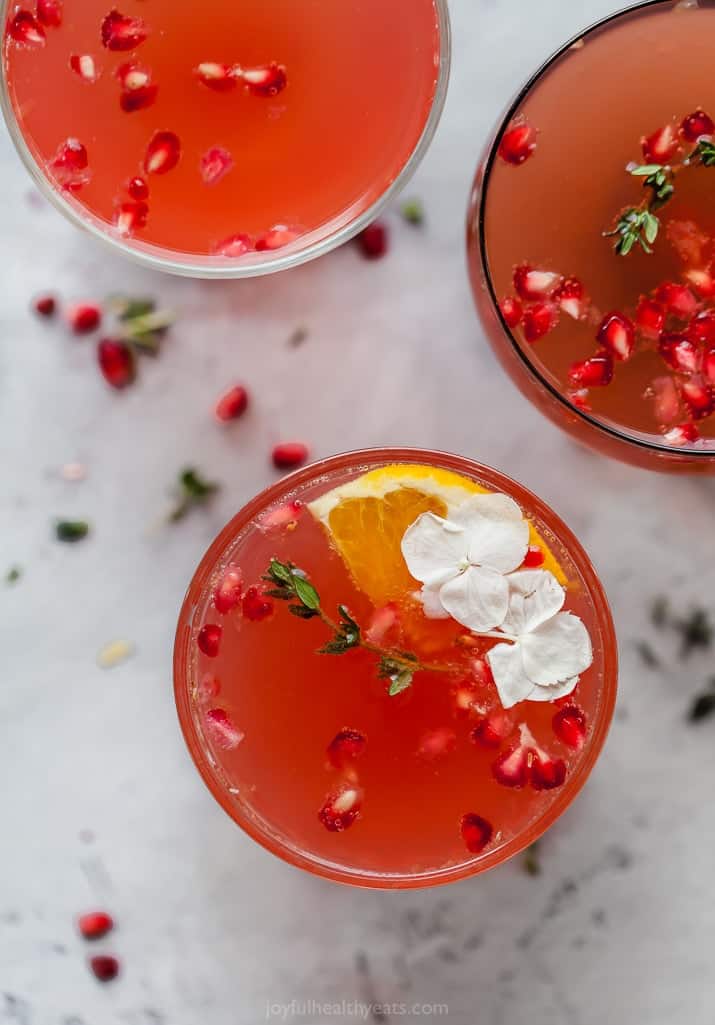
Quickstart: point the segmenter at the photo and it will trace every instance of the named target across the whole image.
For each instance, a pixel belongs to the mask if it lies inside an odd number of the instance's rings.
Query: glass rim
[[[613,719],[618,683],[618,651],[615,627],[607,597],[590,558],[571,530],[544,501],[509,476],[464,456],[421,448],[386,447],[358,450],[327,457],[291,473],[259,493],[239,510],[212,542],[194,573],[181,606],[175,640],[173,660],[175,700],[179,722],[187,749],[208,790],[234,823],[260,845],[289,864],[331,881],[371,889],[414,889],[444,885],[477,875],[509,860],[533,844],[569,807],[587,781],[601,753]],[[394,462],[427,464],[477,476],[514,497],[530,512],[541,518],[565,548],[588,589],[602,648],[603,667],[599,708],[587,751],[551,804],[520,833],[495,850],[459,865],[416,874],[366,872],[314,857],[254,821],[248,813],[242,813],[213,768],[195,724],[191,703],[189,642],[193,612],[199,597],[205,594],[217,564],[231,541],[267,507],[302,486],[333,472],[364,466],[377,466]]]
[[[527,355],[524,347],[519,344],[505,321],[494,287],[486,244],[486,205],[491,175],[498,153],[499,144],[504,132],[526,99],[547,72],[577,43],[597,31],[622,18],[647,8],[667,5],[674,6],[673,0],[641,0],[596,21],[572,36],[539,65],[520,88],[499,120],[494,138],[489,145],[486,158],[483,162],[483,174],[479,198],[477,220],[477,235],[479,243],[479,254],[488,296],[501,328],[513,351],[526,369],[559,404],[586,424],[611,438],[643,450],[683,461],[698,460],[713,460],[715,456],[715,439],[711,448],[681,448],[649,440],[636,432],[632,433],[600,419],[572,404]]]
[[[296,267],[327,254],[353,238],[376,219],[412,178],[432,143],[445,106],[451,70],[452,39],[448,0],[434,0],[440,35],[439,70],[436,87],[429,114],[415,147],[397,177],[375,201],[354,219],[298,251],[281,255],[281,250],[274,250],[273,254],[252,254],[253,259],[240,258],[233,263],[222,264],[199,263],[195,254],[187,254],[197,261],[172,259],[170,255],[157,255],[164,252],[159,246],[136,247],[110,234],[98,221],[86,217],[53,186],[38,164],[24,138],[10,98],[3,51],[0,79],[0,106],[9,135],[22,162],[44,197],[72,224],[91,235],[110,250],[117,251],[145,268],[190,278],[212,280],[235,280],[267,275]],[[0,22],[3,46],[8,9],[15,0],[0,0]]]

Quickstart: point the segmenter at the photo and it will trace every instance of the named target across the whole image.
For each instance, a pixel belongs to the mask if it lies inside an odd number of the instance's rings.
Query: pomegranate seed
[[[178,164],[181,154],[181,146],[179,138],[175,133],[168,131],[158,131],[153,136],[148,146],[144,162],[144,168],[147,174],[164,174],[169,172]]]
[[[136,176],[129,181],[127,185],[127,192],[131,198],[138,202],[143,202],[147,200],[149,196],[149,188],[145,180],[141,176]]]
[[[627,361],[633,354],[635,343],[635,332],[633,322],[623,314],[617,312],[613,312],[606,315],[599,328],[597,339],[612,356],[621,361]]]
[[[78,922],[78,928],[83,938],[91,941],[103,938],[114,928],[114,922],[111,916],[104,912],[92,912],[79,917]]]
[[[49,317],[53,316],[56,310],[56,301],[53,295],[44,295],[36,298],[33,303],[33,308],[38,315],[45,317]]]
[[[590,401],[590,395],[589,390],[585,388],[567,391],[567,397],[575,408],[588,413],[592,412],[592,407]]]
[[[676,447],[681,447],[689,443],[692,443],[699,439],[700,433],[695,424],[689,423],[683,423],[666,432],[663,439],[669,444]]]
[[[10,35],[15,42],[29,46],[44,46],[46,41],[45,29],[29,11],[22,10],[17,12],[9,23],[8,30]]]
[[[699,375],[694,375],[681,384],[681,391],[684,399],[694,419],[702,419],[710,415],[715,409],[715,395],[709,384]]]
[[[299,500],[294,500],[283,504],[270,511],[262,516],[259,521],[259,527],[264,530],[282,529],[287,530],[293,530],[297,526],[297,522],[304,510],[304,504]]]
[[[238,385],[232,388],[223,395],[218,401],[215,408],[215,416],[218,421],[222,423],[226,423],[234,421],[243,416],[247,409],[249,404],[249,395],[247,390],[244,386]]]
[[[233,750],[238,747],[246,735],[237,728],[230,716],[224,709],[214,708],[206,712],[204,721],[207,735],[216,746],[224,750]]]
[[[63,8],[61,0],[37,0],[37,16],[39,21],[46,27],[59,27],[62,23]]]
[[[357,241],[365,258],[375,260],[383,258],[388,251],[389,245],[389,235],[387,227],[382,221],[375,221],[361,232],[357,237]]]
[[[558,274],[546,271],[536,270],[527,265],[521,265],[515,269],[513,278],[514,286],[519,296],[525,301],[534,302],[551,297],[559,287],[562,279]]]
[[[666,282],[658,287],[655,294],[656,300],[675,316],[682,319],[690,319],[698,310],[698,301],[687,286],[671,282]]]
[[[492,764],[492,772],[495,779],[502,785],[513,788],[522,788],[526,786],[529,780],[529,767],[527,754],[527,749],[520,743],[503,754]]]
[[[487,661],[483,658],[474,658],[471,663],[471,675],[473,680],[482,688],[489,688],[494,686],[494,678],[490,667]]]
[[[120,95],[120,107],[125,113],[130,113],[145,109],[154,103],[158,94],[158,86],[151,84],[142,87],[124,91]],[[158,171],[154,173],[163,173]]]
[[[336,735],[328,746],[327,753],[330,764],[339,770],[363,755],[367,745],[367,739],[363,733],[353,729],[345,728]]]
[[[231,258],[238,258],[254,250],[254,245],[252,240],[248,235],[242,234],[236,234],[228,237],[218,244],[214,250],[215,255]]]
[[[683,373],[695,373],[700,369],[701,355],[700,347],[685,335],[672,333],[662,335],[659,345],[659,352],[664,361],[672,368]]]
[[[691,269],[684,272],[684,276],[695,291],[703,298],[712,298],[715,294],[715,278],[709,269],[705,270],[699,269]]]
[[[135,364],[132,350],[125,342],[118,340],[104,339],[98,343],[97,354],[99,366],[104,378],[110,386],[117,390],[121,390],[131,385],[135,377]]]
[[[546,335],[557,326],[558,322],[557,308],[551,302],[541,302],[526,310],[524,317],[524,336],[529,343],[535,343]]]
[[[586,312],[587,303],[583,284],[577,278],[569,278],[564,281],[557,290],[554,296],[554,300],[562,311],[576,320],[582,319]]]
[[[538,546],[533,545],[529,547],[523,563],[523,566],[527,568],[539,568],[544,564],[545,558],[544,551]]]
[[[231,73],[231,69],[228,65],[214,62],[203,62],[196,67],[195,73],[199,80],[207,87],[216,91],[228,91],[234,89],[237,83],[236,79]]]
[[[512,719],[503,711],[495,711],[479,721],[470,734],[470,739],[477,745],[491,749],[496,749],[500,747],[503,741],[509,737],[513,729]]]
[[[257,251],[273,251],[291,244],[299,238],[301,232],[293,228],[283,225],[276,225],[267,232],[257,238],[255,247]]]
[[[675,249],[682,262],[691,266],[702,266],[704,258],[704,251],[711,241],[694,221],[669,220],[666,230],[668,239]]]
[[[641,334],[650,339],[658,339],[664,329],[666,320],[666,311],[661,304],[647,297],[641,297],[636,312],[636,324]]]
[[[234,163],[232,156],[229,151],[219,146],[215,146],[210,149],[201,157],[200,164],[200,170],[203,181],[208,185],[215,185],[233,169]]]
[[[346,783],[330,793],[327,797],[318,815],[319,819],[329,832],[341,832],[351,827],[360,815],[363,794],[360,788]]]
[[[145,23],[142,18],[123,15],[115,8],[104,19],[101,26],[101,37],[103,45],[108,49],[114,51],[128,51],[137,47],[146,39],[148,34]]]
[[[681,133],[688,142],[695,143],[703,136],[711,136],[715,131],[715,123],[709,115],[700,108],[693,113],[688,115],[683,121],[681,125]]]
[[[274,608],[273,603],[260,589],[254,586],[248,588],[244,596],[242,606],[242,611],[245,618],[253,622],[260,622],[266,620],[272,613]]]
[[[88,166],[88,155],[86,147],[76,138],[68,138],[59,147],[52,161],[52,167],[56,169],[72,172],[84,171]]]
[[[646,163],[665,164],[674,156],[680,145],[680,139],[675,126],[671,123],[653,133],[652,135],[641,140],[642,150]]]
[[[69,63],[72,71],[76,74],[84,81],[90,83],[95,83],[99,76],[94,58],[90,55],[71,55]]]
[[[287,87],[287,72],[284,66],[274,62],[268,65],[251,69],[244,69],[240,70],[240,76],[252,95],[267,98],[275,97]]]
[[[568,705],[559,710],[554,716],[552,722],[554,732],[561,741],[568,746],[575,749],[580,749],[585,741],[587,724],[585,714],[578,706]]]
[[[209,623],[202,627],[197,638],[197,643],[200,650],[206,657],[215,658],[219,652],[223,630],[220,625]]]
[[[659,426],[669,426],[677,422],[681,415],[680,399],[677,387],[671,376],[655,378],[651,387],[654,399],[654,414]]]
[[[469,684],[466,683],[456,688],[454,694],[455,710],[458,716],[466,716],[478,710],[478,704],[479,698],[477,690]]]
[[[201,702],[205,703],[211,701],[219,696],[221,692],[221,685],[218,679],[214,676],[208,673],[203,676],[198,688],[198,697]]]
[[[144,202],[124,202],[119,204],[115,212],[114,223],[120,236],[129,237],[146,226],[149,212],[148,205]]]
[[[523,308],[518,299],[511,297],[506,297],[500,305],[500,311],[507,325],[511,329],[516,328],[522,320],[523,312]]]
[[[555,789],[562,785],[566,778],[566,765],[563,759],[553,759],[536,746],[531,752],[530,777],[531,786],[538,791]]]
[[[523,164],[535,151],[537,144],[537,131],[528,121],[524,120],[511,126],[504,134],[500,142],[498,152],[500,157],[509,164],[516,166]]]
[[[77,334],[82,334],[89,333],[95,330],[100,326],[102,318],[102,310],[97,304],[81,303],[69,307],[66,311],[66,317],[69,325],[73,332]]]
[[[484,818],[474,813],[469,813],[464,815],[461,821],[461,834],[467,848],[471,853],[478,854],[482,852],[493,838],[493,826]]]
[[[275,446],[272,453],[272,461],[276,469],[285,470],[297,468],[302,465],[308,460],[309,452],[307,446],[301,443],[296,442],[294,443],[282,443]]]
[[[584,361],[572,363],[568,373],[569,381],[576,387],[583,387],[587,388],[607,386],[612,381],[614,369],[612,357],[607,353],[601,353]]]
[[[239,567],[231,565],[224,571],[223,575],[214,592],[213,603],[217,611],[222,615],[226,615],[235,609],[241,603],[243,592],[243,575]]]
[[[703,361],[703,373],[705,378],[713,388],[715,385],[715,348],[711,348],[705,355]]]
[[[706,310],[696,315],[691,322],[688,331],[688,336],[695,344],[715,345],[715,310]]]
[[[112,981],[119,975],[120,969],[120,964],[117,958],[109,955],[97,955],[89,958],[89,965],[91,970],[94,975],[100,982],[104,983]]]
[[[427,732],[421,737],[417,752],[418,757],[427,761],[434,761],[446,757],[456,749],[457,737],[453,730],[446,728],[439,728]]]
[[[390,603],[382,607],[375,609],[371,617],[365,632],[365,637],[371,644],[380,645],[385,639],[390,632],[398,624],[398,611],[397,607],[394,603]]]

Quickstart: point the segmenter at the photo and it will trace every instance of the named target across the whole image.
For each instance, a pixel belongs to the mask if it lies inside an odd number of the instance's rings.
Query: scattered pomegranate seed
[[[221,626],[217,624],[206,624],[199,632],[197,639],[197,643],[200,650],[206,657],[215,658],[219,652],[223,630]]]
[[[115,210],[114,221],[118,234],[123,237],[129,237],[146,226],[150,207],[144,202],[121,202]]]
[[[77,138],[67,138],[58,148],[52,162],[52,168],[66,170],[71,172],[84,171],[88,166],[88,153],[86,148]]]
[[[276,225],[265,233],[258,237],[255,245],[256,251],[273,251],[282,248],[295,242],[300,236],[301,232],[295,228],[291,228],[285,225]]]
[[[303,504],[300,500],[294,500],[283,504],[271,510],[260,518],[258,525],[261,529],[266,530],[280,529],[285,530],[293,530],[297,525],[298,520],[305,508]]]
[[[309,459],[309,451],[306,445],[302,443],[294,442],[296,443],[282,443],[275,446],[272,453],[272,461],[276,469],[284,470],[293,469],[303,465]]]
[[[708,382],[699,375],[695,375],[681,383],[681,390],[684,400],[692,415],[696,419],[702,419],[710,415],[715,409],[715,395]]]
[[[221,685],[219,680],[211,674],[207,673],[202,678],[197,690],[199,700],[204,703],[211,701],[219,696],[221,692]]]
[[[218,244],[214,250],[215,255],[231,258],[238,258],[254,250],[254,245],[253,241],[248,235],[242,234],[236,234],[228,237]]]
[[[659,352],[664,361],[672,368],[683,373],[694,373],[699,370],[701,361],[701,351],[699,346],[684,335],[675,333],[667,333],[662,336],[659,343]]]
[[[687,286],[671,282],[666,282],[658,287],[655,294],[656,300],[664,306],[673,315],[682,319],[688,319],[695,315],[699,306],[696,298]]]
[[[237,78],[231,74],[232,69],[228,65],[215,62],[205,62],[198,65],[195,70],[195,74],[202,83],[211,89],[222,92],[231,90],[235,88],[237,84]]]
[[[471,853],[478,854],[482,852],[493,838],[493,827],[486,819],[475,813],[468,813],[461,819],[461,834],[467,848]]]
[[[532,569],[539,568],[544,564],[545,556],[543,549],[535,544],[529,547],[523,563],[524,567]]]
[[[181,146],[179,138],[175,133],[168,131],[159,131],[154,134],[148,146],[144,161],[144,169],[147,174],[164,174],[169,172],[178,164],[181,154]]]
[[[224,750],[233,750],[238,747],[246,735],[237,728],[230,716],[224,709],[214,708],[206,712],[204,719],[207,734],[214,744]]]
[[[555,789],[562,785],[566,778],[566,765],[564,760],[552,758],[536,746],[531,751],[530,778],[531,786],[538,791]]]
[[[710,269],[689,269],[684,272],[684,276],[698,295],[703,298],[712,298],[715,294],[715,278]]]
[[[529,780],[529,772],[528,749],[521,742],[500,756],[492,765],[492,773],[499,784],[512,788],[522,788],[526,786]]]
[[[241,69],[240,76],[252,95],[267,98],[275,97],[287,87],[287,69],[283,66],[274,62],[268,65],[251,69]]]
[[[120,340],[105,339],[99,342],[97,349],[97,356],[100,369],[104,378],[111,387],[118,390],[124,389],[133,383],[135,376],[135,364],[132,350],[128,344]]]
[[[612,357],[607,353],[601,353],[583,361],[572,363],[568,373],[570,383],[578,388],[583,387],[587,388],[607,386],[613,378],[614,369]]]
[[[490,749],[498,749],[504,741],[509,737],[513,730],[513,723],[510,717],[503,711],[494,711],[484,718],[480,720],[471,732],[470,738],[474,744]]]
[[[551,297],[559,287],[562,279],[558,274],[546,271],[535,270],[528,265],[519,265],[514,272],[513,282],[518,295],[525,301],[534,302]]]
[[[696,315],[691,322],[688,331],[688,336],[695,344],[715,345],[715,310],[706,310]]]
[[[341,832],[351,827],[360,815],[363,793],[360,788],[346,783],[329,794],[318,814],[319,819],[329,832]]]
[[[684,423],[673,428],[664,434],[664,439],[667,443],[676,447],[681,447],[694,442],[699,439],[700,433],[697,427],[692,423]]]
[[[544,337],[555,328],[558,322],[557,308],[552,302],[540,302],[525,311],[523,329],[526,340],[532,344]]]
[[[61,0],[37,0],[37,17],[41,24],[47,27],[58,27],[62,24],[63,8]]]
[[[647,297],[641,297],[636,312],[636,324],[640,332],[649,339],[658,339],[664,329],[666,320],[666,310],[661,304]]]
[[[651,388],[654,400],[654,416],[660,426],[669,426],[675,423],[680,419],[681,411],[679,392],[675,382],[671,376],[656,378],[653,382]]]
[[[635,345],[635,330],[632,321],[624,315],[618,312],[613,312],[606,315],[598,330],[597,339],[614,358],[620,361],[627,361],[632,356]]]
[[[97,955],[90,958],[88,963],[93,974],[100,982],[104,983],[112,981],[119,975],[120,969],[120,964],[117,958],[109,955]]]
[[[586,312],[587,305],[584,286],[577,278],[569,278],[564,281],[557,290],[554,296],[554,300],[562,311],[576,320],[581,320]]]
[[[334,767],[339,769],[354,761],[363,755],[367,746],[367,739],[363,733],[346,727],[335,736],[328,746],[327,753],[330,764]]]
[[[641,141],[644,158],[646,163],[665,164],[674,156],[680,145],[680,139],[675,126],[671,122],[648,137],[644,137]]]
[[[107,935],[114,928],[114,922],[111,916],[104,912],[92,912],[79,917],[78,922],[78,927],[81,934],[84,939],[92,941],[100,939]]]
[[[453,730],[446,728],[440,728],[423,733],[417,751],[417,756],[426,761],[434,761],[446,757],[456,749],[457,737]]]
[[[710,116],[701,109],[698,109],[684,119],[681,125],[681,133],[688,142],[695,143],[703,136],[712,136],[715,132],[715,123]]]
[[[470,715],[479,710],[479,696],[477,691],[471,684],[463,683],[455,689],[454,694],[455,710],[457,715],[461,717]]]
[[[97,304],[81,303],[69,307],[65,313],[69,325],[73,332],[77,334],[83,334],[92,332],[100,326],[102,318],[102,310]]]
[[[705,378],[713,388],[715,385],[715,348],[711,348],[705,355],[703,359],[703,373]]]
[[[592,412],[592,406],[590,402],[590,395],[589,390],[585,388],[573,390],[567,392],[567,398],[575,408],[588,413]]]
[[[383,222],[378,220],[374,222],[362,231],[357,237],[357,242],[360,247],[363,254],[367,259],[375,260],[383,258],[388,251],[389,245],[389,235],[387,227]]]
[[[90,55],[71,55],[69,63],[71,70],[76,74],[84,81],[90,83],[95,83],[99,76],[94,58]]]
[[[145,109],[154,104],[158,94],[158,86],[151,84],[124,90],[120,94],[120,107],[126,113],[130,113]]]
[[[684,221],[673,219],[668,222],[666,232],[669,241],[676,251],[682,262],[691,266],[701,266],[704,261],[704,249],[710,245],[710,239],[699,227],[694,221]]]
[[[33,307],[36,313],[43,317],[50,317],[54,315],[57,305],[54,296],[50,295],[43,295],[36,298],[33,303]]]
[[[200,170],[203,181],[208,185],[215,185],[233,169],[234,163],[231,153],[223,147],[214,146],[201,157],[200,164]]]
[[[222,423],[226,423],[234,421],[243,416],[247,409],[249,404],[249,394],[246,388],[241,385],[236,385],[221,396],[216,405],[215,410],[215,416],[218,421]]]
[[[114,8],[104,19],[101,26],[101,37],[103,45],[108,49],[114,51],[129,51],[140,45],[147,37],[148,33],[145,23],[142,18],[124,15]]]
[[[486,659],[480,657],[473,659],[470,666],[472,679],[482,688],[490,688],[494,686],[494,678],[490,667]]]
[[[29,46],[44,46],[46,41],[45,30],[32,13],[22,10],[16,13],[9,23],[8,28],[9,34],[15,42]]]
[[[137,176],[129,181],[127,185],[127,192],[132,199],[138,202],[143,202],[147,200],[149,196],[149,188],[147,183],[144,178]]]
[[[399,617],[397,607],[393,602],[374,610],[365,631],[365,638],[372,644],[380,645],[385,639],[392,629],[397,625]]]
[[[512,330],[518,326],[522,319],[523,315],[523,308],[519,300],[513,297],[506,297],[500,305],[500,310],[507,325]]]
[[[225,570],[214,592],[213,603],[217,611],[222,615],[226,615],[238,607],[241,602],[243,594],[243,574],[239,567],[230,564]]]
[[[563,743],[572,748],[579,749],[583,746],[586,736],[587,723],[585,713],[578,707],[574,705],[567,705],[559,710],[554,716],[552,721],[553,729],[556,735]]]
[[[524,120],[511,126],[503,135],[498,148],[499,156],[508,163],[515,166],[519,166],[532,156],[536,149],[537,143],[537,131],[528,121]]]
[[[260,589],[254,586],[248,588],[244,596],[242,606],[242,611],[245,618],[253,622],[258,622],[266,620],[272,613],[274,608],[273,603]]]

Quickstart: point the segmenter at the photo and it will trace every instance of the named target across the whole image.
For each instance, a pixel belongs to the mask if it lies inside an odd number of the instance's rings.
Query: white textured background
[[[53,211],[29,202],[29,183],[4,133],[0,139],[0,575],[14,562],[25,567],[22,581],[0,588],[0,1022],[24,1025],[253,1025],[265,1019],[266,1002],[361,1000],[448,1003],[452,1025],[712,1025],[715,999],[713,885],[715,722],[689,728],[683,712],[714,667],[706,654],[679,664],[674,637],[654,635],[647,613],[652,595],[668,590],[679,608],[713,601],[713,481],[662,478],[602,460],[577,448],[528,406],[496,365],[475,318],[464,269],[463,218],[470,181],[483,141],[506,100],[536,62],[583,24],[614,9],[612,1],[453,0],[455,58],[450,97],[437,140],[412,189],[428,208],[429,226],[422,235],[395,220],[392,254],[381,264],[367,264],[352,247],[292,273],[249,283],[206,284],[148,275],[84,239]],[[478,879],[435,892],[387,894],[351,891],[302,875],[255,847],[212,802],[184,752],[172,703],[170,661],[175,618],[185,586],[211,537],[244,501],[273,479],[266,453],[281,435],[307,440],[317,456],[374,444],[416,444],[459,451],[504,470],[541,494],[573,527],[593,556],[612,600],[621,640],[623,667],[619,713],[605,753],[584,794],[542,843],[542,877],[530,879],[517,862]],[[110,394],[96,372],[91,346],[29,316],[29,297],[48,288],[75,299],[119,290],[153,294],[182,313],[159,361],[143,363],[138,386],[124,395]],[[75,912],[96,904],[112,909],[121,925],[108,944],[124,961],[123,979],[103,989],[88,974],[73,926]],[[213,509],[171,529],[153,530],[179,467],[193,462],[225,486]],[[245,380],[256,398],[249,420],[222,433],[209,416],[214,398],[233,379]],[[92,539],[74,548],[52,540],[52,519],[64,515],[90,518],[95,528]],[[136,643],[136,657],[109,673],[95,667],[97,648],[117,636]],[[664,660],[661,670],[645,669],[634,646],[648,636]],[[65,483],[58,467],[76,459],[89,467],[85,483]],[[288,1014],[290,1023],[353,1022],[358,1016]],[[310,329],[309,341],[292,351],[286,340],[299,323]]]

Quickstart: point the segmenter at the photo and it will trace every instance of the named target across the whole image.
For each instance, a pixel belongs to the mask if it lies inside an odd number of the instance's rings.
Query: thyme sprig
[[[410,687],[417,672],[453,673],[455,668],[447,665],[422,663],[414,653],[380,646],[369,641],[358,623],[344,604],[338,606],[338,620],[334,619],[326,613],[322,606],[319,594],[305,572],[290,562],[285,563],[273,558],[263,579],[271,586],[264,592],[271,598],[288,603],[288,611],[298,618],[306,620],[319,619],[330,631],[332,635],[325,645],[317,650],[320,655],[341,656],[352,650],[361,648],[378,656],[377,673],[378,678],[388,681],[388,692],[390,696],[398,695]]]

